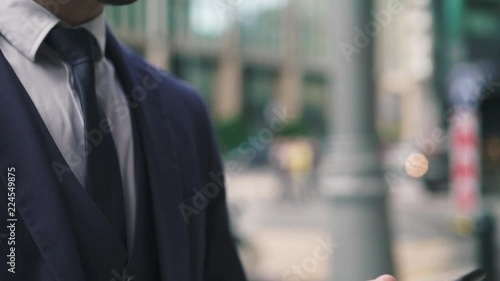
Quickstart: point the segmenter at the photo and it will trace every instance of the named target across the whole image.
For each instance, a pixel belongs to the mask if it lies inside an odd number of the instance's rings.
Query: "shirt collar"
[[[45,38],[52,28],[53,28],[61,21],[47,10],[32,0],[0,0],[0,34],[6,38],[19,52],[29,59],[34,62],[37,53]],[[106,41],[106,36],[105,17],[103,12],[99,16],[80,26],[85,28],[91,32],[97,40],[101,53],[104,53]]]

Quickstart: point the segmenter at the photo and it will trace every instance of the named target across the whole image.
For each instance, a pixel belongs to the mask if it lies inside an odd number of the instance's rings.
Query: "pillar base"
[[[370,280],[383,274],[394,274],[390,239],[389,224],[386,206],[387,191],[386,184],[381,177],[325,176],[322,180],[322,193],[329,202],[332,216],[332,228],[333,240],[337,247],[333,254],[333,275],[331,280],[339,281]]]

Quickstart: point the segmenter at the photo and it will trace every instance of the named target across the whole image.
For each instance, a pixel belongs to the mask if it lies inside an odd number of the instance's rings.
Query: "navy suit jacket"
[[[159,281],[198,281],[221,280],[233,281],[246,280],[229,230],[222,167],[205,105],[195,90],[169,75],[152,67],[118,42],[108,29],[106,55],[113,63],[128,100],[137,138],[141,145],[142,166],[148,182],[150,204],[147,215],[154,224],[154,234],[139,239],[154,240],[160,276]],[[120,281],[121,270],[126,267],[127,259],[115,234],[72,173],[59,174],[53,163],[66,163],[44,124],[29,96],[0,50],[0,186],[0,280],[47,281]],[[9,211],[13,211],[15,206],[15,217],[10,217]],[[155,281],[130,278],[136,281]],[[8,271],[15,265],[15,273]]]

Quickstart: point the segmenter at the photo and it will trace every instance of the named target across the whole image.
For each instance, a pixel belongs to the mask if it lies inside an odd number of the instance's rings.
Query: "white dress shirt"
[[[83,151],[84,132],[83,121],[83,115],[78,95],[73,87],[71,68],[65,63],[47,46],[43,42],[49,32],[60,20],[32,0],[0,0],[0,49],[14,70],[32,100],[56,144],[78,181],[84,186],[85,164],[85,157]],[[133,237],[136,203],[133,141],[130,114],[126,99],[111,62],[103,56],[95,65],[96,81],[96,93],[98,102],[102,107],[109,121],[112,135],[116,146],[122,179],[127,229],[128,246],[130,250]],[[104,53],[106,42],[106,31],[104,13],[80,26],[87,29],[96,37],[102,55]]]

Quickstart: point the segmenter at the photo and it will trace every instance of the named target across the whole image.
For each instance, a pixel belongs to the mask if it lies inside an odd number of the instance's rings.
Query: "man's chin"
[[[100,2],[104,4],[115,5],[126,5],[131,4],[137,1],[138,0],[98,0],[96,1]]]

